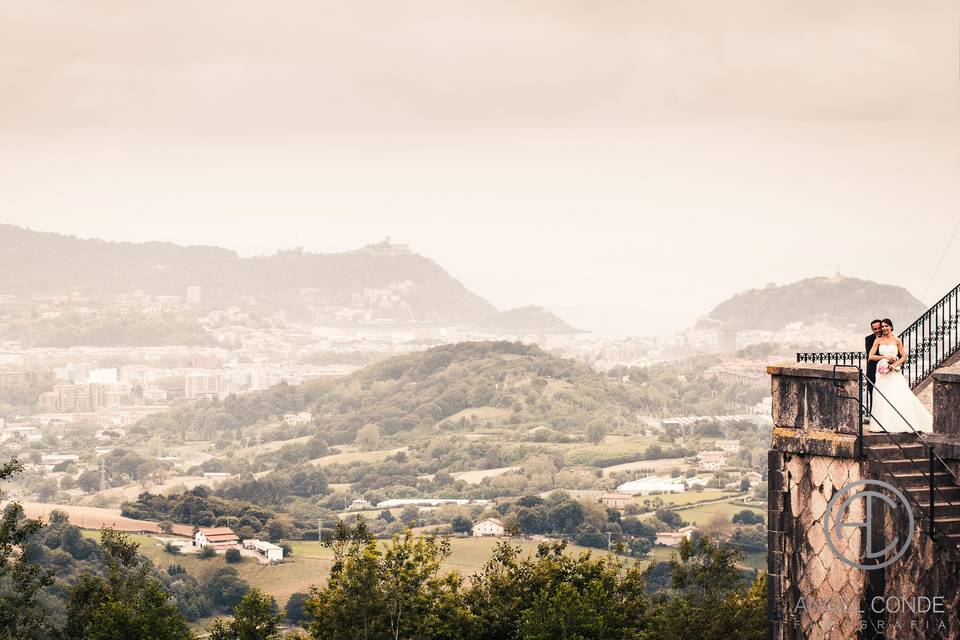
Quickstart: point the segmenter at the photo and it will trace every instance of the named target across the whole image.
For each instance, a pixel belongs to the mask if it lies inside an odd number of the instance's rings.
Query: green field
[[[718,520],[723,520],[725,524],[729,524],[733,515],[740,511],[747,509],[765,517],[767,513],[762,509],[729,502],[717,502],[703,505],[697,505],[687,508],[677,509],[677,513],[686,521],[699,526],[706,525]]]
[[[275,598],[281,607],[292,593],[308,591],[311,586],[322,583],[328,574],[332,563],[332,551],[315,542],[305,541],[290,541],[294,554],[277,565],[266,565],[245,557],[241,563],[230,565],[236,569],[240,577]],[[466,578],[480,571],[491,556],[493,548],[501,540],[492,538],[451,538],[451,555],[442,565],[442,571],[457,571]],[[193,554],[168,554],[157,540],[150,536],[130,535],[131,539],[139,543],[141,553],[152,560],[160,570],[165,570],[170,564],[178,563],[194,576],[200,577],[206,571],[226,563],[222,555],[204,560]],[[655,547],[648,559],[640,564],[645,566],[650,561],[668,561],[675,550],[665,547]],[[534,554],[539,542],[532,540],[513,540],[512,544],[519,546],[525,554]],[[604,551],[568,544],[567,553],[578,554],[588,551],[595,556],[605,555]],[[756,568],[765,566],[765,555],[745,558],[745,565]],[[84,536],[99,539],[99,531],[84,530]],[[623,562],[631,562],[630,558],[622,557]]]
[[[691,505],[697,503],[733,497],[741,494],[737,492],[724,491],[720,490],[706,490],[702,492],[691,492],[642,496],[640,495],[636,496],[636,502],[641,505],[646,500],[652,501],[657,498],[663,501],[665,506],[675,507]]]

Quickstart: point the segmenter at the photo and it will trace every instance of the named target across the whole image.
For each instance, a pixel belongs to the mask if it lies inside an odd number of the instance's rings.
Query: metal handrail
[[[877,425],[903,456],[918,468],[921,475],[926,478],[929,489],[929,511],[923,508],[911,492],[905,491],[917,508],[928,520],[928,533],[931,539],[935,541],[936,494],[947,506],[954,507],[958,506],[946,496],[937,485],[936,480],[935,461],[940,463],[941,468],[954,480],[954,486],[960,486],[960,480],[941,457],[936,452],[930,444],[876,386],[873,382],[868,379],[857,365],[846,365],[836,364],[834,368],[834,374],[839,367],[857,368],[858,374],[858,383],[861,389],[857,397],[841,395],[840,399],[851,400],[857,403],[860,409],[857,443],[857,458],[862,461],[864,457],[863,416],[868,415],[871,420],[871,426]],[[880,394],[880,398],[888,403],[910,430],[909,433],[916,437],[920,444],[926,451],[926,460],[929,464],[929,473],[923,471],[921,462],[908,454],[900,444],[863,403],[864,391],[864,379],[874,392]],[[879,463],[885,473],[895,480],[897,476],[893,474],[874,452],[868,449],[868,453]]]
[[[959,283],[899,334],[907,358],[903,366],[910,388],[917,388],[934,370],[960,350],[960,285]],[[796,354],[797,362],[811,362],[861,365],[867,356],[864,352],[800,352]]]

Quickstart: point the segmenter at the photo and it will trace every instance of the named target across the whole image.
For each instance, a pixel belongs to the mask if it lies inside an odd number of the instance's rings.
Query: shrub
[[[216,556],[216,552],[213,547],[208,545],[203,548],[198,554],[200,558],[207,559],[212,558]]]
[[[225,558],[226,562],[231,563],[238,563],[242,561],[242,557],[239,549],[232,548],[225,551]]]

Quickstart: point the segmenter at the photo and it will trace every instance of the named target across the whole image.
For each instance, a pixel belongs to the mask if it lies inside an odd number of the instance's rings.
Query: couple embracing
[[[866,351],[868,355],[867,375],[869,392],[868,397],[868,412],[871,424],[870,431],[881,432],[932,432],[932,417],[911,389],[901,370],[902,366],[908,359],[901,340],[893,332],[893,323],[889,318],[872,320],[871,325],[872,334],[866,338]]]

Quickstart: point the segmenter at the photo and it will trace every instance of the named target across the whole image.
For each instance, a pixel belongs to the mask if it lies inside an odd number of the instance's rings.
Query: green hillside
[[[711,319],[721,321],[738,330],[778,330],[791,323],[802,322],[809,325],[820,323],[843,329],[867,333],[870,321],[876,317],[890,317],[900,330],[914,321],[927,307],[904,288],[860,279],[837,276],[832,278],[821,277],[807,279],[784,286],[771,285],[761,289],[752,289],[738,294],[716,306],[707,316]]]

